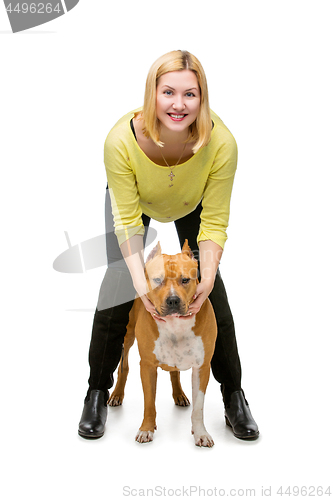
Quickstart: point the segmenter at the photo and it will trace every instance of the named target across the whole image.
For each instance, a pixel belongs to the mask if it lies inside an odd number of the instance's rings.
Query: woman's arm
[[[133,284],[139,296],[146,294],[148,290],[146,281],[144,273],[143,241],[143,237],[140,235],[135,235],[130,238],[120,245],[120,249],[128,268],[132,278]]]
[[[134,287],[141,299],[147,311],[154,316],[155,319],[163,319],[153,315],[155,315],[156,311],[154,306],[147,296],[148,288],[146,278],[144,272],[144,257],[143,236],[137,234],[133,236],[119,246],[125,261],[131,275]]]
[[[189,307],[188,313],[196,314],[200,309],[204,301],[207,299],[213,288],[216,274],[223,251],[221,246],[211,240],[199,241],[200,270],[201,280],[197,287],[195,299]]]
[[[215,280],[216,273],[222,256],[223,251],[221,246],[211,240],[199,241],[200,274],[201,278],[201,283],[206,283],[213,287]]]
[[[189,308],[189,312],[197,313],[205,299],[208,297],[213,288],[218,267],[223,251],[224,244],[227,238],[226,230],[228,226],[230,207],[230,201],[234,178],[237,165],[237,158],[238,154],[236,140],[226,128],[221,135],[221,146],[216,155],[206,184],[202,201],[202,205],[201,220],[198,237],[199,247],[201,280],[197,288],[196,298]]]

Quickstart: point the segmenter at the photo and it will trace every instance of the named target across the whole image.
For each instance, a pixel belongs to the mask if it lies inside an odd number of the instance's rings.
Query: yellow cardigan
[[[226,229],[228,225],[231,193],[237,164],[237,147],[235,139],[219,117],[212,111],[211,116],[214,124],[209,144],[202,148],[187,161],[172,168],[174,179],[170,180],[170,169],[166,166],[157,165],[148,158],[138,145],[130,126],[131,119],[140,108],[127,114],[116,123],[107,136],[104,149],[104,158],[111,200],[116,234],[120,245],[135,234],[145,234],[141,216],[143,212],[151,218],[161,222],[170,222],[183,217],[193,211],[202,200],[201,221],[197,241],[212,240],[223,248],[227,238]]]

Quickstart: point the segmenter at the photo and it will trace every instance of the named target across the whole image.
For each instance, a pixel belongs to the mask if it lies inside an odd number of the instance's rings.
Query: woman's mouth
[[[173,121],[181,121],[188,115],[186,114],[174,114],[168,113],[168,114]]]

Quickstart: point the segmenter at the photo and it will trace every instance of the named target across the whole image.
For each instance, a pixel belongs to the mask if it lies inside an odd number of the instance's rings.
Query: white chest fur
[[[198,368],[203,364],[205,352],[203,343],[201,337],[194,335],[193,328],[195,324],[196,317],[188,319],[183,319],[176,317],[168,317],[165,322],[157,322],[159,336],[155,343],[154,353],[159,363],[175,367],[180,370],[186,370],[193,367]]]

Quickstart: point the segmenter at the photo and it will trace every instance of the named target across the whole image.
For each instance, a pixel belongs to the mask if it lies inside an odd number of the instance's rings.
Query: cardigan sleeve
[[[227,237],[226,229],[228,228],[231,195],[237,163],[238,154],[236,141],[233,136],[228,134],[227,139],[223,143],[217,152],[205,186],[202,202],[201,222],[197,241],[212,240],[223,248]]]
[[[142,212],[139,202],[139,195],[135,175],[131,166],[126,146],[112,129],[105,142],[104,149],[104,159],[111,201],[116,235],[120,245],[131,237],[137,234],[144,235],[144,227],[142,221]]]

